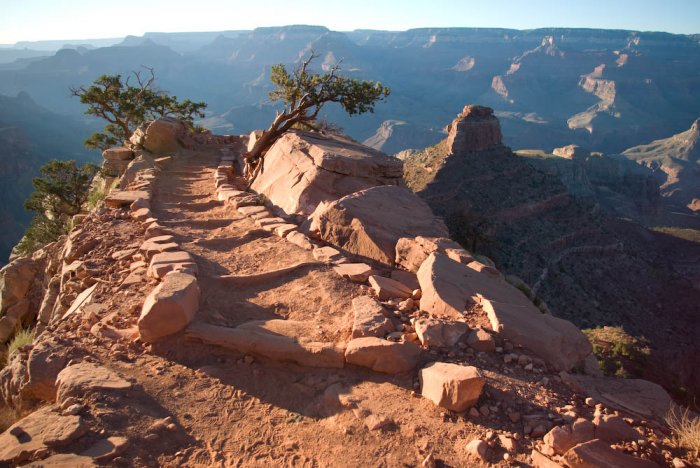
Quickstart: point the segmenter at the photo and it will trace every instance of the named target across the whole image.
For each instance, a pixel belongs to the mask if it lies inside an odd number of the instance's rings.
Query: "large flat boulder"
[[[311,214],[321,202],[331,201],[360,190],[379,185],[404,185],[402,176],[403,170],[403,162],[381,152],[344,138],[297,131],[290,131],[280,138],[266,154],[262,170],[252,186],[253,190],[263,195],[287,214],[301,214],[307,216]]]
[[[17,422],[0,435],[0,466],[17,466],[21,463],[33,457],[37,451],[46,451],[50,448],[59,447],[69,444],[87,433],[88,427],[84,420],[79,416],[62,416],[53,410],[52,406],[47,406],[29,415]]]
[[[186,334],[188,340],[194,340],[264,357],[281,362],[290,362],[307,367],[343,368],[344,364],[343,349],[331,342],[323,342],[316,339],[317,331],[313,322],[307,322],[288,320],[270,320],[266,321],[251,321],[234,328],[213,325],[202,323],[194,323],[188,327]]]
[[[652,461],[638,458],[613,449],[610,445],[603,441],[598,439],[594,439],[577,445],[568,450],[564,456],[564,461],[568,467],[574,468],[604,467],[609,468],[652,468],[660,466]]]
[[[138,199],[150,200],[150,195],[147,191],[135,190],[126,190],[122,191],[116,190],[112,190],[105,198],[105,205],[111,208],[120,208],[129,206]]]
[[[481,304],[490,321],[492,329],[502,337],[528,349],[546,361],[557,370],[567,370],[590,354],[591,346],[584,334],[570,322],[543,313],[520,291],[500,278],[484,270],[479,271],[434,251],[423,263],[418,271],[418,278],[422,291],[421,308],[433,315],[457,318],[462,317],[467,304],[476,302]]]
[[[374,337],[353,338],[349,343],[345,351],[345,358],[347,363],[369,368],[375,371],[389,374],[393,374],[405,372],[412,370],[417,364],[421,349],[416,345],[410,342],[393,342]]]
[[[60,403],[69,397],[76,397],[80,398],[85,397],[89,393],[98,391],[116,391],[127,390],[131,388],[132,384],[104,366],[88,362],[83,362],[63,368],[56,378],[57,396],[57,401]]]
[[[396,243],[403,237],[427,236],[432,237],[445,237],[449,234],[442,220],[434,216],[428,205],[408,189],[397,186],[378,186],[356,192],[332,202],[320,205],[312,215],[310,229],[325,241],[350,253],[388,265],[394,265]]]

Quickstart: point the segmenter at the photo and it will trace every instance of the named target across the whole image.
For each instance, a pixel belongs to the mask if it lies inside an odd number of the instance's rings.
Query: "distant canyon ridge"
[[[501,123],[504,144],[515,150],[536,149],[550,155],[555,148],[573,144],[592,152],[615,156],[633,147],[624,157],[639,162],[654,174],[664,198],[667,194],[684,217],[692,217],[700,195],[692,182],[698,174],[695,138],[677,137],[673,143],[633,148],[686,132],[695,136],[700,107],[700,36],[613,30],[551,28],[531,30],[460,28],[426,28],[397,32],[370,30],[340,32],[317,26],[286,26],[242,31],[194,33],[153,33],[111,41],[49,42],[24,43],[0,48],[0,94],[7,97],[0,111],[0,154],[5,163],[0,175],[6,190],[14,194],[12,210],[3,211],[0,216],[13,231],[3,237],[0,252],[4,259],[28,218],[16,204],[29,192],[26,173],[36,171],[43,161],[58,156],[85,160],[99,157],[80,148],[80,144],[99,123],[84,116],[81,104],[70,96],[69,87],[90,84],[99,74],[128,73],[144,65],[155,68],[157,86],[179,97],[206,101],[210,106],[203,125],[220,134],[239,134],[268,126],[276,111],[268,99],[270,66],[279,62],[291,66],[313,50],[320,55],[317,65],[323,69],[341,61],[343,73],[356,78],[378,80],[392,88],[391,97],[372,114],[349,118],[339,108],[328,107],[326,118],[341,125],[348,136],[391,154],[410,149],[422,149],[446,138],[444,127],[469,102],[492,107]],[[683,159],[678,163],[664,148],[672,148]],[[692,177],[691,182],[675,181],[679,177]]]

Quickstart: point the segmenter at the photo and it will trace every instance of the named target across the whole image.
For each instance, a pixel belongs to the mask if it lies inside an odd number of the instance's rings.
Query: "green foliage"
[[[87,199],[87,204],[90,209],[95,208],[105,197],[105,191],[101,189],[96,189],[91,191]]]
[[[245,155],[246,163],[245,175],[252,181],[261,167],[260,162],[267,150],[279,137],[292,128],[302,128],[317,129],[317,116],[326,103],[337,103],[350,115],[360,114],[374,111],[375,104],[389,96],[390,90],[379,82],[353,79],[338,75],[339,65],[332,66],[327,73],[317,73],[309,70],[309,65],[318,56],[312,51],[309,57],[290,73],[282,63],[272,66],[270,79],[277,88],[269,93],[270,101],[282,101],[285,106],[282,112],[278,112],[271,125],[256,142],[250,152]]]
[[[329,73],[322,74],[309,72],[308,66],[317,56],[312,52],[310,57],[290,75],[283,64],[273,65],[270,80],[279,88],[269,93],[269,97],[273,101],[282,100],[292,111],[299,109],[300,120],[313,120],[326,102],[338,102],[348,114],[352,115],[373,112],[375,103],[386,98],[391,92],[379,82],[352,79],[335,74],[340,69],[339,65],[332,67]]]
[[[25,202],[25,208],[36,212],[24,236],[17,246],[16,251],[21,255],[26,255],[57,239],[68,231],[68,222],[71,217],[79,213],[88,196],[88,191],[92,180],[99,170],[97,166],[88,163],[78,167],[75,161],[67,161],[51,160],[39,169],[43,177],[34,178],[32,182],[35,190]]]
[[[597,328],[582,330],[592,344],[593,352],[597,358],[604,374],[625,378],[642,376],[649,356],[651,352],[645,338],[631,336],[621,327],[604,326]]]
[[[14,336],[10,343],[8,347],[7,354],[6,363],[5,365],[9,364],[9,360],[10,360],[13,353],[20,348],[31,343],[34,337],[34,329],[23,329]]]
[[[63,216],[72,216],[79,213],[87,197],[89,187],[93,178],[99,170],[97,166],[87,163],[79,168],[74,160],[65,161],[51,160],[39,169],[43,177],[33,179],[32,183],[35,190],[25,202],[25,208],[39,213],[46,213],[51,219],[57,219]]]
[[[179,102],[176,97],[154,88],[155,76],[152,69],[145,68],[150,74],[149,78],[142,76],[141,72],[134,72],[124,80],[121,75],[103,75],[97,78],[90,87],[71,88],[72,95],[78,97],[82,103],[87,105],[86,114],[99,117],[107,121],[103,131],[94,133],[84,142],[88,148],[104,149],[122,144],[128,139],[138,126],[149,120],[165,116],[174,116],[193,126],[195,117],[203,118],[206,106],[205,102],[194,102],[188,99]],[[132,77],[136,83],[130,83]]]

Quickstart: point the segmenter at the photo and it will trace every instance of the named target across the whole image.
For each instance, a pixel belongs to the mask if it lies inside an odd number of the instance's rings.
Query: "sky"
[[[340,31],[363,29],[403,30],[421,27],[498,27],[520,29],[544,27],[575,27],[661,31],[687,34],[700,32],[700,0],[399,0],[156,0],[0,0],[0,44],[13,44],[19,41],[114,38],[153,32],[211,31],[247,29],[263,26],[298,24],[322,25]]]

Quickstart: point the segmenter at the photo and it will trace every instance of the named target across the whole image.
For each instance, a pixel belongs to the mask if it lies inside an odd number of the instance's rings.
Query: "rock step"
[[[228,284],[243,285],[249,285],[256,284],[281,277],[301,268],[310,267],[322,267],[326,265],[321,262],[303,261],[290,266],[274,270],[246,275],[224,275],[216,277],[215,278]]]
[[[267,326],[274,322],[285,322],[283,326],[301,329],[312,325],[285,320],[272,320],[270,321],[256,321],[243,324],[235,328],[231,328],[201,323],[195,323],[189,326],[186,331],[186,339],[190,341],[200,341],[206,344],[215,345],[245,353],[253,354],[282,362],[292,362],[307,367],[342,368],[344,364],[344,350],[333,343],[323,342],[301,342],[301,336],[287,336],[271,330]]]

